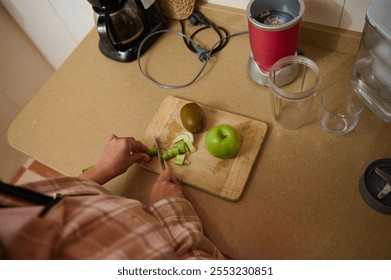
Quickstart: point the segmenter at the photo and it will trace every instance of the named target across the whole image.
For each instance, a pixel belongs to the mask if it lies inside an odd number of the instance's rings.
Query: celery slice
[[[185,141],[184,143],[186,144],[190,152],[193,153],[197,151],[194,145],[189,141]]]
[[[185,161],[186,155],[187,154],[180,154],[176,156],[175,164],[178,165],[183,165]]]
[[[187,146],[185,142],[179,142],[177,145],[178,148],[180,153],[183,154],[185,154],[187,151]]]
[[[173,146],[171,150],[172,150],[174,156],[176,156],[180,154],[180,151],[178,146]]]
[[[176,143],[182,141],[192,141],[190,142],[194,143],[194,136],[191,132],[187,131],[183,131],[185,132],[181,132],[173,141],[173,143]]]
[[[153,148],[148,149],[145,153],[151,156],[157,155],[157,148],[155,147],[151,147]]]

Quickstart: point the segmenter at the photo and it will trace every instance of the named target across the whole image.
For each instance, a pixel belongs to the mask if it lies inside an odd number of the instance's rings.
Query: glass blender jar
[[[386,122],[391,123],[391,19],[390,15],[391,9],[391,1],[387,0],[374,0],[367,10],[366,21],[363,32],[355,66],[353,70],[351,82],[352,86],[361,94],[367,106],[379,117]]]

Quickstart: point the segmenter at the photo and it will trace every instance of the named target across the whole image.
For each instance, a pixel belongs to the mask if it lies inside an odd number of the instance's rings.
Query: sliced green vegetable
[[[185,132],[181,132],[173,141],[173,143],[176,143],[182,141],[192,141],[190,142],[194,143],[194,136],[191,132],[187,131],[183,131]]]
[[[168,151],[166,152],[162,155],[163,160],[165,160],[165,161],[170,159],[174,157],[172,154],[173,153],[169,153]]]
[[[175,164],[178,165],[183,165],[185,162],[186,154],[180,154],[176,156]]]
[[[153,148],[148,149],[145,153],[151,156],[157,155],[157,148],[155,147],[151,147]]]
[[[185,142],[179,142],[177,145],[177,146],[179,150],[180,154],[185,154],[188,150],[188,148]]]
[[[163,160],[168,160],[176,156],[174,153],[175,152],[171,149],[170,149],[164,153],[163,154],[162,156]]]
[[[92,165],[87,167],[83,169],[82,168],[82,173],[83,173],[92,168],[94,165]]]
[[[178,146],[174,146],[170,149],[172,150],[174,155],[176,156],[180,154],[179,147]]]
[[[187,147],[189,152],[193,153],[197,151],[195,147],[192,143],[191,141],[186,141],[183,143],[185,143]]]
[[[176,145],[172,145],[169,150],[166,151],[162,156],[163,160],[167,161],[168,160],[174,157],[176,157],[175,164],[180,165],[181,165],[185,164],[189,162],[186,158],[186,154],[190,152],[192,153],[196,151],[196,149],[193,144],[194,140],[194,135],[190,132],[182,132],[181,134],[174,139],[173,143]]]

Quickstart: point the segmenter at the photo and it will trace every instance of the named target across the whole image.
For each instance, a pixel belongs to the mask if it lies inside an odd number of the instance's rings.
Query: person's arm
[[[97,163],[92,167],[80,175],[78,176],[81,178],[88,179],[102,185],[119,175],[123,173],[134,163],[140,161],[147,161],[151,159],[145,152],[148,148],[138,140],[136,140],[132,137],[126,137],[120,138],[112,134]]]
[[[183,259],[225,259],[216,247],[203,233],[203,226],[198,216],[189,201],[185,199],[181,186],[177,184],[175,178],[170,171],[166,169],[161,174],[153,187],[150,197],[149,208],[151,212],[167,229],[171,238],[174,249],[178,258]]]

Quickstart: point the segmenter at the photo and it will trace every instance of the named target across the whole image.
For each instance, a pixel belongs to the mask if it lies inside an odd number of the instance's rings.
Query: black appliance
[[[122,62],[128,62],[136,60],[139,46],[145,37],[154,32],[161,30],[166,29],[168,25],[168,21],[164,16],[156,0],[87,0],[92,5],[95,12],[95,18],[98,32],[100,37],[99,48],[104,55],[114,60]],[[160,35],[153,36],[144,43],[141,53],[147,50]]]

